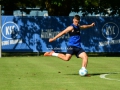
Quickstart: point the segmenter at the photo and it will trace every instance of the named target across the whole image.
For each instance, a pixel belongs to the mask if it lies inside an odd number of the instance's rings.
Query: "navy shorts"
[[[76,55],[77,58],[79,58],[79,54],[83,52],[86,52],[81,48],[76,47],[74,46],[69,46],[67,49],[67,54]]]

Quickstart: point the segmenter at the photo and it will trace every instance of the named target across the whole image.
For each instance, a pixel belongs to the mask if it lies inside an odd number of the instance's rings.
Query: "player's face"
[[[73,21],[74,24],[77,25],[78,25],[78,24],[80,20],[78,20],[74,18]]]

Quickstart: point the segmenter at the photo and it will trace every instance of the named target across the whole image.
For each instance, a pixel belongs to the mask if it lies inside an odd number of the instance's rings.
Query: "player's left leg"
[[[81,52],[78,56],[79,57],[82,59],[82,67],[85,67],[86,69],[88,62],[88,57],[86,53],[85,52]]]

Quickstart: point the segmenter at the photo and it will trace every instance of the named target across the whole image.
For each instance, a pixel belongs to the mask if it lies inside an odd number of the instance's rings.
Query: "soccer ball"
[[[84,76],[88,74],[88,73],[87,69],[83,68],[82,67],[79,71],[79,75],[82,76]]]

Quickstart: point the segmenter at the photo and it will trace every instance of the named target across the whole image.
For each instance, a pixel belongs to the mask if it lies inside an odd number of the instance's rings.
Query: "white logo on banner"
[[[7,39],[12,39],[16,37],[17,37],[17,36],[19,32],[19,28],[17,24],[13,22],[7,22],[3,24],[2,29],[2,35]],[[4,30],[4,31],[3,32],[3,30]]]
[[[9,45],[13,44],[22,43],[22,40],[17,38],[20,38],[18,36],[19,32],[19,28],[17,24],[13,22],[7,22],[3,24],[2,29],[2,36],[8,40],[2,40],[2,46]]]
[[[118,36],[119,32],[119,28],[116,24],[112,22],[109,22],[105,24],[104,25],[102,28],[102,34],[106,39],[110,40],[114,39]]]
[[[116,40],[112,40],[118,37],[117,36],[119,35],[119,28],[116,24],[112,22],[107,22],[109,23],[104,24],[102,28],[102,35],[108,40],[106,41],[99,42],[99,46],[103,46],[115,44],[119,44],[120,43],[120,39]]]

